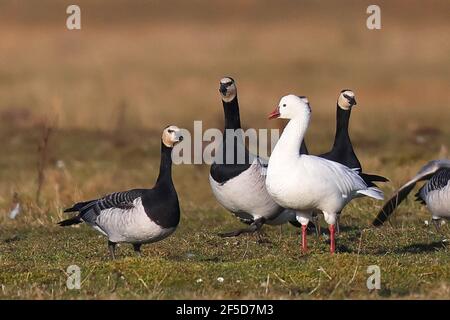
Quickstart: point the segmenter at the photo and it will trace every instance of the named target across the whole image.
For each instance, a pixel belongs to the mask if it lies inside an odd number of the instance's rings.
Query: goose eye
[[[283,104],[283,107],[286,107],[286,104]]]

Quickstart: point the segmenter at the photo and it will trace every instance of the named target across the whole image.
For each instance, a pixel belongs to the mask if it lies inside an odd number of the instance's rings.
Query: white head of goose
[[[416,194],[416,199],[427,206],[432,215],[432,220],[438,232],[440,232],[439,228],[441,219],[450,219],[450,160],[445,159],[431,161],[424,165],[414,177],[397,190],[395,194],[388,200],[373,222],[373,226],[381,226],[389,217],[414,188],[419,181],[427,181]]]
[[[267,171],[266,184],[268,192],[279,205],[289,209],[306,212],[313,210],[319,210],[323,212],[326,221],[330,226],[331,253],[335,252],[335,242],[334,237],[335,231],[336,215],[354,198],[366,195],[381,200],[384,194],[377,188],[368,186],[357,172],[339,163],[311,155],[299,155],[299,149],[309,124],[311,116],[311,106],[303,99],[294,95],[288,95],[281,99],[276,109],[269,115],[269,119],[281,118],[290,120],[283,132],[270,157]]]
[[[107,237],[111,258],[115,260],[115,243],[131,243],[138,255],[142,244],[154,242],[164,239],[174,232],[179,223],[180,217],[180,212],[177,194],[172,181],[171,169],[172,165],[171,152],[174,145],[183,140],[178,127],[170,126],[164,129],[161,140],[160,172],[155,185],[152,189],[135,189],[113,193],[97,199],[78,203],[64,212],[79,212],[75,217],[59,222],[59,226],[68,226],[85,222]]]

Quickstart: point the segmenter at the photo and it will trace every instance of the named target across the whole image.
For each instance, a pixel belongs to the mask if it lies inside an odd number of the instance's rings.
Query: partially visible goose
[[[369,185],[374,186],[373,182],[389,182],[387,178],[377,175],[362,173],[362,166],[354,151],[352,143],[349,134],[349,124],[352,108],[357,104],[354,92],[348,89],[344,89],[340,93],[337,100],[336,115],[336,130],[334,142],[332,148],[329,152],[320,155],[320,157],[330,160],[338,162],[350,168],[355,169],[360,173],[360,175]]]
[[[170,126],[163,130],[161,145],[161,158],[159,175],[155,185],[152,189],[135,189],[110,194],[98,199],[78,203],[64,212],[79,212],[75,217],[59,222],[59,226],[68,226],[85,222],[108,238],[108,246],[111,258],[115,260],[115,247],[117,243],[131,243],[136,253],[140,256],[140,249],[142,244],[154,242],[164,239],[174,232],[179,223],[180,217],[180,212],[177,194],[173,184],[171,172],[172,163],[171,152],[176,143],[183,140],[178,127]]]
[[[351,89],[343,89],[339,94],[336,104],[336,130],[333,145],[329,152],[319,155],[320,157],[340,163],[352,169],[356,169],[359,174],[369,186],[376,186],[374,182],[389,182],[387,178],[377,175],[363,173],[362,165],[355,152],[349,134],[349,126],[350,118],[353,107],[357,105],[355,94]],[[305,142],[303,142],[300,151],[307,150]],[[337,224],[337,231],[339,234],[339,220],[340,214],[339,212]]]
[[[357,104],[354,92],[348,89],[344,89],[339,94],[336,105],[336,128],[335,137],[332,148],[329,152],[319,155],[326,159],[338,162],[348,167],[357,169],[361,172],[361,164],[354,151],[349,134],[349,124],[352,108]]]
[[[268,192],[278,204],[286,208],[307,212],[314,210],[319,210],[323,212],[325,220],[330,226],[330,250],[333,254],[335,250],[335,230],[336,216],[353,198],[367,196],[377,199],[383,199],[383,192],[375,187],[369,187],[357,172],[339,163],[315,156],[299,154],[299,150],[310,121],[311,109],[308,103],[298,96],[288,95],[281,99],[278,107],[269,115],[270,119],[278,118],[290,119],[273,151],[268,164],[266,183]]]
[[[381,226],[390,216],[394,212],[396,208],[408,195],[414,188],[417,183],[421,181],[427,181],[421,188],[416,195],[416,199],[427,206],[432,215],[432,221],[439,232],[440,219],[450,219],[450,160],[445,159],[431,161],[421,168],[417,174],[397,191],[386,203],[373,222],[373,226]]]
[[[221,95],[225,120],[223,140],[220,149],[220,154],[216,155],[216,160],[212,165],[210,169],[209,182],[214,195],[219,203],[243,222],[250,226],[246,228],[219,234],[223,237],[237,236],[243,233],[251,233],[259,230],[265,224],[271,224],[275,225],[285,223],[289,220],[295,221],[296,217],[295,212],[289,210],[285,210],[276,203],[267,192],[265,185],[265,171],[266,167],[262,160],[248,151],[244,143],[240,121],[239,106],[235,81],[230,76],[220,79],[219,91]]]

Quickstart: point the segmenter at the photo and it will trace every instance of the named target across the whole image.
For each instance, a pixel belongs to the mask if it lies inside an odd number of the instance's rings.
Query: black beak
[[[350,105],[353,106],[357,104],[357,103],[354,96],[353,97],[345,94],[343,96],[347,99]]]
[[[228,84],[220,84],[219,92],[224,96],[225,96],[227,92]]]

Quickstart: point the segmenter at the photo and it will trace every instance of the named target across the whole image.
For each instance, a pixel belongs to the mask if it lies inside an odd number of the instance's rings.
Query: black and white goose
[[[336,115],[336,130],[334,142],[332,148],[329,152],[320,155],[320,157],[340,163],[352,169],[357,169],[360,175],[365,181],[367,183],[372,186],[374,182],[389,182],[387,178],[377,175],[363,173],[362,166],[353,148],[349,133],[349,125],[352,108],[357,104],[354,92],[348,89],[344,89],[340,93],[337,100]]]
[[[427,206],[432,215],[432,221],[439,232],[440,219],[450,219],[450,160],[445,159],[431,161],[421,168],[417,174],[397,191],[386,203],[373,222],[373,226],[381,226],[387,220],[397,207],[408,195],[414,188],[419,181],[427,181],[420,189],[416,195],[416,199]]]
[[[295,212],[285,210],[274,201],[267,192],[265,185],[265,172],[266,166],[261,159],[249,152],[244,143],[240,120],[239,106],[235,81],[229,77],[221,78],[219,91],[221,95],[225,120],[223,139],[220,148],[220,154],[216,155],[216,161],[211,165],[209,179],[210,185],[214,195],[219,203],[243,222],[250,226],[247,228],[219,234],[224,237],[238,236],[243,233],[249,233],[257,231],[265,224],[282,224],[290,220],[295,220]]]
[[[269,115],[269,119],[281,118],[290,120],[285,128],[270,157],[267,170],[266,185],[268,192],[277,203],[285,208],[306,212],[317,210],[323,212],[325,220],[330,226],[330,250],[333,254],[335,250],[335,226],[337,214],[353,199],[358,197],[367,196],[377,199],[383,199],[383,192],[375,187],[368,186],[355,170],[334,161],[311,155],[299,154],[301,144],[308,127],[311,115],[311,107],[303,98],[293,95],[288,95],[281,99],[277,108]]]
[[[98,199],[78,203],[64,212],[79,212],[75,217],[59,222],[59,226],[68,226],[85,222],[108,238],[108,246],[111,258],[115,260],[115,247],[117,243],[131,243],[136,253],[140,256],[140,248],[142,244],[160,241],[173,233],[179,224],[180,212],[177,194],[173,184],[171,171],[172,165],[171,153],[174,145],[183,139],[177,126],[170,126],[164,129],[162,136],[160,170],[155,186],[151,189],[135,189],[110,194]]]
[[[389,182],[387,178],[377,175],[363,173],[362,165],[355,152],[349,134],[349,124],[352,110],[357,104],[355,95],[353,91],[349,89],[343,89],[339,94],[336,104],[336,127],[335,136],[332,148],[329,152],[319,155],[319,157],[340,163],[348,167],[356,170],[366,183],[370,186],[376,186],[375,182]],[[306,144],[307,143],[303,142],[300,150],[300,154],[308,154]],[[336,223],[337,229],[337,233],[339,233],[339,222],[340,212]],[[306,99],[305,97],[301,97],[302,99]]]

